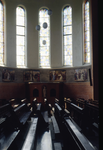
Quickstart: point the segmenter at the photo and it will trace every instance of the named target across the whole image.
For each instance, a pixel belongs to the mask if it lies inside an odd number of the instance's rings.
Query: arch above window
[[[64,59],[64,65],[67,65],[72,66],[72,7],[68,5],[64,7],[63,12],[63,51],[64,55],[62,56],[64,56],[63,61]]]
[[[22,68],[26,66],[26,32],[25,34],[26,30],[26,15],[25,10],[22,6],[18,6],[16,9],[16,51],[17,63],[17,67]]]
[[[39,37],[39,66],[42,67],[50,67],[50,16],[48,14],[48,9],[46,8],[41,8],[39,11],[39,22],[40,26]],[[45,26],[46,24],[47,26],[47,27]],[[44,26],[46,27],[43,27]]]
[[[4,65],[4,5],[2,1],[0,0],[0,64],[1,66]]]

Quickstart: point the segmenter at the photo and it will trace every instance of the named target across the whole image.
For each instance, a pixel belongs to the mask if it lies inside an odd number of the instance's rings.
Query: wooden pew
[[[66,118],[68,118],[70,116],[70,112],[66,109],[64,109],[64,113],[63,117]]]
[[[45,111],[41,113],[46,123],[49,123],[48,112],[49,111]]]
[[[57,150],[62,150],[62,147],[60,142],[54,142],[54,149]]]
[[[58,105],[60,104],[55,103],[55,111],[58,115],[60,118],[62,116],[63,112],[62,108]]]
[[[25,99],[20,100],[20,103],[15,103],[15,99],[12,99],[11,101],[6,104],[2,106],[0,106],[0,149],[8,149],[13,142],[14,140],[17,136],[23,126],[26,122],[30,116],[31,112],[30,110],[30,106],[29,105],[28,107]]]
[[[72,103],[71,104],[71,108],[72,108],[78,112],[83,114],[83,108],[80,107]]]
[[[5,104],[7,105],[0,106],[0,129],[2,125],[3,126],[4,123],[7,117],[9,118],[11,115],[10,110],[9,112],[10,108],[9,104]]]
[[[93,104],[87,103],[86,102],[85,111],[84,118],[85,116],[84,122],[85,128],[88,127],[91,132],[92,130],[93,129],[98,132],[99,132],[99,107]]]
[[[12,114],[12,110],[10,109],[12,109],[10,105],[11,104],[7,104],[0,107],[0,149],[3,150],[7,150],[10,146],[14,140],[17,136],[20,131],[21,130],[17,130],[15,131],[16,124],[15,123],[17,122],[14,123],[12,119],[13,118]]]
[[[89,103],[99,107],[99,103],[98,100],[89,99],[88,102]]]
[[[86,108],[85,107],[86,100],[85,100],[82,98],[78,98],[76,101],[76,105],[82,108]]]
[[[30,106],[28,107],[31,108],[31,104],[29,103],[28,102],[26,98],[22,99],[23,98],[19,99],[21,98],[17,99],[19,98],[12,98],[14,99],[10,99],[9,102],[10,104],[14,109],[21,105],[21,104],[25,103]]]
[[[78,106],[75,104],[71,103],[70,108],[70,115],[77,124],[78,124],[82,129],[84,124],[83,123],[84,112],[84,108],[82,108]]]
[[[29,110],[26,103],[24,103],[18,106],[18,107],[14,109],[14,111],[20,122],[21,123],[24,125],[29,118],[31,114],[31,110]]]
[[[70,111],[70,107],[72,100],[69,98],[65,99],[65,101],[66,109]]]
[[[54,115],[52,116],[51,117],[53,125],[54,132],[56,140],[57,139],[61,138],[60,137],[60,130],[55,117]]]
[[[55,103],[59,104],[59,101],[56,97],[55,99]]]
[[[36,136],[37,127],[38,123],[38,116],[37,118],[33,118],[33,121],[31,125],[28,133],[22,148],[22,150],[32,150],[34,147]]]
[[[41,109],[42,105],[43,104],[39,103],[38,102],[36,111],[37,115],[39,113],[41,113]]]
[[[87,133],[90,134],[88,133],[93,134],[93,130],[96,130],[94,131],[99,132],[99,109],[98,105],[96,105],[89,103],[88,102],[84,100],[78,99],[78,101],[76,101],[81,103],[81,105],[77,106],[77,105],[72,103],[72,101],[71,103],[69,99],[69,101],[67,106],[68,106],[69,106],[69,110],[68,107],[66,108],[70,111],[70,115],[73,119],[80,127],[81,129],[82,127],[83,132],[87,132],[85,133],[89,132]],[[82,107],[79,106],[83,105],[82,106]]]
[[[54,150],[53,147],[52,139],[51,135],[51,131],[49,129],[48,131],[44,131],[41,137],[40,135],[38,140],[37,138],[37,148],[36,149],[41,150]],[[35,150],[35,149],[34,149],[34,150]]]
[[[55,112],[56,114],[59,118],[60,119],[62,120],[64,117],[67,118],[69,117],[70,113],[67,109],[64,109],[59,106],[60,105],[56,103],[55,106]]]
[[[66,134],[68,141],[70,144],[69,146],[73,147],[72,148],[72,149],[81,150],[95,150],[94,146],[89,142],[91,141],[87,141],[89,140],[81,133],[80,132],[73,123],[70,119],[63,119],[66,121],[64,123],[66,128],[67,134]]]

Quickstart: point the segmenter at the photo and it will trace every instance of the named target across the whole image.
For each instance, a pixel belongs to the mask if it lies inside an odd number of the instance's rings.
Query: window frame
[[[91,30],[90,25],[90,1],[89,0],[85,0],[83,3],[83,64],[86,65],[91,64],[91,39],[90,34]],[[88,29],[89,33],[89,42],[88,40],[89,44],[89,46],[90,52],[89,50],[90,57],[90,61],[88,62],[85,61],[86,57],[84,56],[86,55],[85,52],[85,19],[86,21],[85,16],[85,6],[86,2],[89,2],[89,31]]]
[[[0,66],[4,66],[6,62],[5,61],[5,56],[6,58],[5,54],[6,56],[5,45],[5,5],[3,0],[0,0],[1,5],[2,3],[3,11],[3,28],[1,32],[2,34],[3,32],[3,42],[0,42],[1,43],[3,44],[3,53],[1,53],[0,54],[2,54],[3,60],[3,61],[0,65]]]
[[[69,4],[68,4],[64,6],[62,10],[62,33],[63,37],[62,35],[63,43],[62,41],[63,45],[63,58],[62,56],[63,62],[63,66],[68,67],[73,67],[73,25],[72,12],[72,6]],[[64,47],[64,36],[67,36],[67,35],[71,35],[72,36],[71,39],[71,41],[72,39],[71,44],[68,45],[72,45],[71,46],[72,51],[71,49],[72,56],[71,54],[72,60],[71,66],[70,64],[65,65],[65,60],[64,59],[65,55],[64,52],[65,54]],[[64,26],[65,28],[64,21],[64,9],[67,7],[71,7],[71,24],[65,26],[71,26],[72,30],[71,34],[66,34],[64,35]],[[68,55],[67,54],[67,56],[68,56]]]
[[[49,47],[48,45],[49,49],[49,56],[48,54],[49,60],[49,66],[44,66],[40,65],[40,46],[41,48],[40,43],[40,31],[38,31],[38,67],[41,68],[51,68],[51,35],[50,37],[51,33],[51,29],[50,31],[51,26],[50,22],[51,24],[50,19],[50,15],[48,15],[49,17],[49,37],[48,35],[49,39]],[[44,6],[45,7],[41,7],[38,12],[38,19],[39,25],[40,25],[40,21],[39,14],[42,9],[50,10],[48,9],[50,8],[48,8]],[[41,26],[40,26],[40,30],[41,30]]]
[[[16,8],[16,67],[19,68],[26,68],[27,66],[27,33],[26,28],[27,24],[26,15],[27,17],[26,12],[26,8],[22,5],[18,5]],[[22,56],[24,57],[24,65],[18,65],[17,62],[17,57],[20,56],[20,55],[17,55],[17,36],[23,36],[24,38],[24,46],[23,44],[24,50],[24,55],[21,55]],[[24,26],[22,25],[17,25],[17,8],[20,7],[24,10]],[[21,35],[22,34],[17,34],[17,27],[23,27],[24,29],[24,36],[23,34]]]

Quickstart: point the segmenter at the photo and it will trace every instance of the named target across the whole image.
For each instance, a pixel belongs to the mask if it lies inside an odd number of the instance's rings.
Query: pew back
[[[85,150],[95,150],[95,148],[93,146],[83,134],[81,134],[74,124],[72,122],[70,119],[65,119],[65,123],[64,123],[67,129],[68,133],[70,136],[71,137],[67,140],[70,140],[72,144],[72,147],[73,145],[75,149],[76,148],[78,150],[82,150],[80,149]]]

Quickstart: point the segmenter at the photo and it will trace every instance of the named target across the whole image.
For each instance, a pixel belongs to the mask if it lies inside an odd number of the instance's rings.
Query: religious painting
[[[49,74],[50,81],[54,81],[61,82],[66,81],[66,71],[64,70],[51,70]]]
[[[3,69],[2,74],[2,81],[6,81],[9,82],[7,81],[14,82],[15,78],[15,70],[11,69]]]
[[[40,82],[40,71],[32,71],[32,81],[35,82]]]
[[[23,78],[24,82],[32,82],[32,71],[24,71]]]
[[[75,69],[74,76],[74,80],[77,81],[86,81],[88,79],[87,70],[88,69]]]

